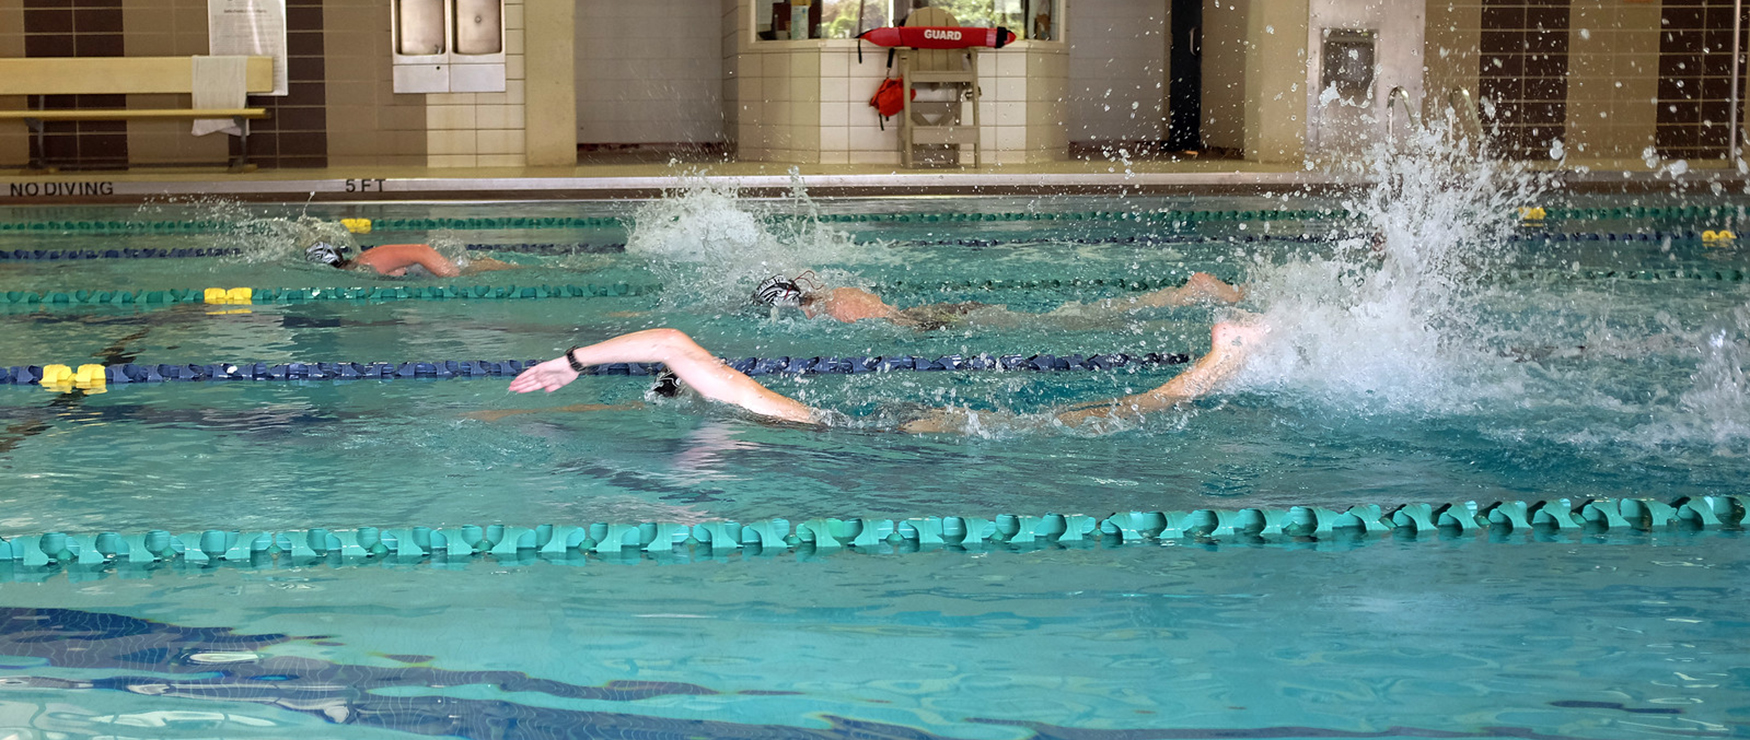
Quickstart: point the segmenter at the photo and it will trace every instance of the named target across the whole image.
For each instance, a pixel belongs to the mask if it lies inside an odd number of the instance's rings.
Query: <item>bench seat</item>
[[[241,108],[237,109],[76,109],[54,110],[0,110],[0,120],[23,120],[34,119],[46,121],[88,120],[184,119],[223,118],[266,118],[266,108]]]
[[[74,57],[0,58],[0,95],[167,94],[193,94],[193,57]],[[231,118],[243,132],[239,154],[229,163],[233,172],[247,167],[247,120],[268,117],[266,108],[250,107],[229,109],[159,108],[121,109],[22,109],[0,110],[0,120],[23,120],[38,140],[30,165],[33,170],[46,168],[42,158],[46,121],[141,120]],[[246,89],[249,94],[271,92],[274,88],[273,61],[271,57],[253,56],[246,61]]]

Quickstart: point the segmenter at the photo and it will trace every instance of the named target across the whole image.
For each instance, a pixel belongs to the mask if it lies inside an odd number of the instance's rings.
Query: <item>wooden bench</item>
[[[193,94],[193,57],[177,56],[173,57],[90,57],[0,58],[0,95],[154,94]],[[46,109],[0,110],[0,120],[23,120],[34,135],[37,145],[30,159],[30,169],[43,169],[45,121],[186,119],[229,118],[236,122],[242,132],[239,153],[229,162],[232,172],[247,168],[248,120],[267,117],[266,108],[207,109],[181,108],[150,109]],[[272,57],[252,56],[246,61],[246,93],[270,93],[274,87]]]

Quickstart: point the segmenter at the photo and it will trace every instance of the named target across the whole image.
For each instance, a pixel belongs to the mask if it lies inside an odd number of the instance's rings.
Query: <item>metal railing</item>
[[[1399,133],[1396,122],[1399,109],[1401,109],[1403,118],[1413,130],[1421,127],[1414,106],[1407,92],[1400,86],[1394,86],[1387,96],[1386,109],[1388,134],[1395,136]]]

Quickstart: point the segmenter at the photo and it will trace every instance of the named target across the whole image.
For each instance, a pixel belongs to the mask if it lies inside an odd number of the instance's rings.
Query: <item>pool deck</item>
[[[902,170],[888,166],[803,165],[737,162],[689,163],[585,163],[570,167],[483,168],[467,169],[346,167],[229,172],[216,168],[147,168],[123,170],[39,172],[0,169],[0,206],[130,203],[180,197],[213,196],[256,202],[467,201],[579,200],[648,197],[691,183],[736,187],[749,196],[779,196],[800,184],[816,197],[1072,194],[1131,194],[1170,195],[1318,192],[1354,185],[1358,180],[1332,175],[1324,168],[1194,159],[1133,161],[1070,160],[1022,165]],[[1725,193],[1746,193],[1747,177],[1722,161],[1674,175],[1668,170],[1654,170],[1637,160],[1570,162],[1561,172],[1566,187],[1573,192],[1656,192],[1721,187]]]

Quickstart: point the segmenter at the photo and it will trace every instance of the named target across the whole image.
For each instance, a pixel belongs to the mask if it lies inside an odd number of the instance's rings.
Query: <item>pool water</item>
[[[1745,547],[1736,535],[1669,533],[1609,537],[1337,539],[1288,545],[1186,545],[815,555],[735,554],[718,558],[572,565],[478,561],[452,568],[421,564],[329,565],[41,576],[41,583],[7,585],[0,613],[0,726],[18,737],[606,737],[967,738],[1468,737],[1731,737],[1741,733],[1746,710]]]
[[[0,304],[0,364],[338,362],[547,359],[572,345],[652,326],[676,326],[724,357],[1202,352],[1226,306],[1032,318],[1066,302],[1129,298],[1125,280],[1177,281],[1198,270],[1251,286],[1244,308],[1271,321],[1276,340],[1228,391],[1100,436],[1041,422],[1053,407],[1152,389],[1179,371],[1158,365],[1105,371],[919,372],[762,378],[762,383],[845,417],[824,429],[770,424],[689,398],[652,398],[647,377],[584,377],[557,394],[510,395],[502,378],[139,384],[84,396],[0,386],[0,534],[329,528],[1039,514],[1491,501],[1736,495],[1750,470],[1750,411],[1742,368],[1750,340],[1746,253],[1681,235],[1723,225],[1671,218],[1549,223],[1446,233],[1438,223],[1343,219],[1142,221],[1125,213],[1283,208],[1274,198],[752,201],[704,191],[645,205],[359,206],[225,211],[230,219],[586,214],[623,220],[615,227],[370,234],[366,244],[429,239],[495,253],[523,267],[447,281],[378,281],[299,264],[272,229],[178,236],[191,245],[243,248],[234,258],[0,262],[8,291],[629,283],[653,290],[617,297],[473,300],[333,300],[241,306]],[[0,591],[0,729],[22,737],[347,735],[360,737],[839,736],[1132,738],[1266,736],[1732,736],[1745,730],[1745,555],[1738,529],[1697,533],[1675,526],[1646,533],[1501,532],[1080,545],[825,553],[683,551],[626,564],[592,556],[571,564],[510,560],[264,563],[258,567],[15,566]],[[1010,306],[1021,318],[922,332],[877,322],[842,325],[746,308],[751,280],[804,268],[836,283],[873,287],[896,306],[971,300]],[[0,249],[161,248],[168,236],[6,233]],[[924,408],[954,405],[976,410],[984,423],[967,435],[899,435],[897,423]],[[959,222],[813,218],[891,212],[1099,214],[1093,218]],[[163,207],[150,212],[12,210],[0,219],[174,219],[200,209]],[[1655,269],[1726,276],[1642,281],[1596,273]],[[556,408],[579,403],[644,407],[571,414]],[[1374,229],[1391,236],[1384,257],[1367,255]],[[1336,208],[1337,199],[1295,199],[1289,208]],[[588,245],[519,253],[515,244]]]

